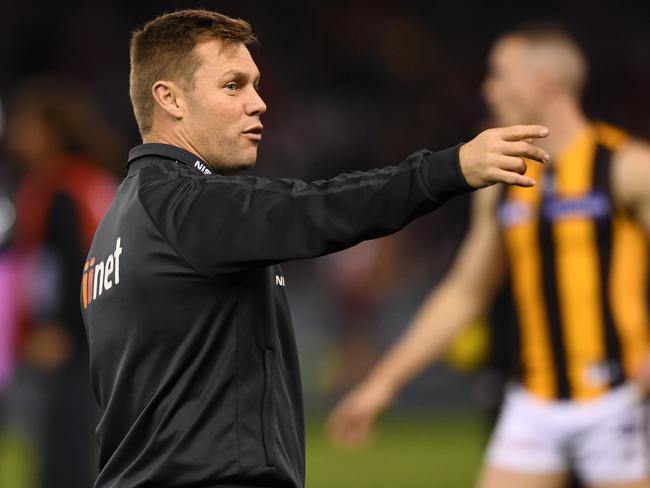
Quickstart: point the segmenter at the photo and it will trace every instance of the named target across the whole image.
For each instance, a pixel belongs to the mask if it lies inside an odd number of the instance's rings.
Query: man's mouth
[[[262,137],[263,127],[261,124],[259,124],[248,128],[243,131],[242,132],[243,135],[252,140],[259,141],[261,141]]]

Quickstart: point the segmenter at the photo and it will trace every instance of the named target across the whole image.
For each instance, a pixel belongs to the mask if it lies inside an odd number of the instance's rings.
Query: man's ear
[[[157,80],[152,86],[152,95],[157,105],[171,116],[178,120],[183,119],[182,101],[179,99],[182,95],[182,91],[178,85],[171,81]]]

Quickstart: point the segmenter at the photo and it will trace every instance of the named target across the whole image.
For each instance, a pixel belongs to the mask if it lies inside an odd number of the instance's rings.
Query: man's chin
[[[511,116],[497,114],[497,115],[493,117],[494,121],[495,124],[499,127],[505,127],[513,125],[516,125],[515,119],[516,121],[517,119]]]
[[[240,172],[248,170],[253,168],[256,164],[256,160],[251,160],[253,161],[246,162],[240,165],[237,169],[238,172]]]
[[[218,173],[224,175],[229,175],[238,174],[246,171],[254,167],[256,163],[256,159],[245,161],[240,161],[236,163],[231,164],[224,167],[219,167],[217,170]]]
[[[520,115],[507,110],[499,110],[494,107],[491,111],[492,122],[499,127],[504,127],[521,124],[523,123]]]

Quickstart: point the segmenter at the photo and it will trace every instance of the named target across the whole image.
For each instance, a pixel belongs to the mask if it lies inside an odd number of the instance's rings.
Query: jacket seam
[[[343,192],[371,186],[377,186],[387,183],[391,177],[414,171],[418,173],[419,179],[423,182],[421,170],[425,158],[428,154],[423,150],[414,154],[419,155],[419,160],[407,165],[395,165],[389,167],[397,169],[388,178],[375,180],[374,178],[369,181],[351,182],[328,190],[318,189],[314,189],[307,191],[300,191],[293,195],[299,197],[303,196],[324,195]],[[209,184],[216,184],[235,185],[245,187],[250,187],[249,181],[242,181],[238,178],[219,175],[185,174],[186,172],[182,170],[180,176],[197,180],[202,183]],[[289,182],[297,182],[302,183],[308,186],[312,186],[316,183],[331,181],[337,177],[330,179],[325,179],[309,181],[305,181],[296,179],[288,179]],[[273,193],[281,193],[292,194],[292,192],[279,189],[267,188],[257,188],[253,187],[252,190]],[[254,176],[250,176],[250,181],[282,181],[283,179],[267,179]],[[355,173],[347,173],[346,175],[354,176]],[[378,172],[386,168],[377,168]],[[428,189],[426,194],[430,196]],[[368,172],[358,172],[365,174]]]
[[[206,278],[210,279],[212,278],[205,273],[199,270],[187,260],[165,236],[156,224],[154,220],[146,206],[143,202],[140,196],[140,192],[142,191],[142,186],[139,186],[136,195],[140,204],[144,210],[148,218],[152,225],[161,237],[171,248],[182,261],[186,264],[193,270],[202,276]],[[167,177],[170,181],[173,180],[175,175],[168,175]]]

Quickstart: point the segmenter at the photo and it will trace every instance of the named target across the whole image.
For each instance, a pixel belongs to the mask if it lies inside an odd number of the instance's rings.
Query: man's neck
[[[552,160],[556,160],[569,145],[574,141],[577,136],[589,127],[589,122],[583,113],[577,101],[570,99],[562,99],[545,107],[540,123],[550,128],[550,132],[549,136],[536,142],[550,154]]]
[[[170,133],[162,134],[155,130],[153,130],[143,136],[143,143],[158,143],[172,145],[186,150],[197,156],[205,161],[205,159],[187,139],[180,134],[176,133]]]

